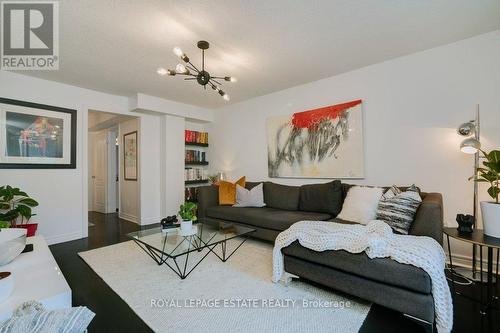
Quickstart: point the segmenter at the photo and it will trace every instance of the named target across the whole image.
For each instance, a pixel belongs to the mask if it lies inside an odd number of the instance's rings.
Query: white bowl
[[[10,295],[13,289],[14,285],[14,279],[11,273],[9,272],[0,272],[0,303],[1,303],[7,299]]]
[[[0,228],[0,266],[5,265],[9,263],[17,257],[24,249],[26,245],[26,236],[27,230],[23,228]]]

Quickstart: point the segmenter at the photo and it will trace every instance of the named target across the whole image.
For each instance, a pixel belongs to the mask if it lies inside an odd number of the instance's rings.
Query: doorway
[[[129,218],[125,218],[136,223],[139,210],[139,202],[137,197],[134,193],[134,184],[138,189],[139,178],[132,185],[128,180],[125,184],[121,172],[123,165],[120,153],[120,139],[124,131],[128,130],[132,127],[138,127],[138,121],[137,117],[94,111],[89,111],[88,146],[88,178],[89,227],[92,227],[94,223],[93,219],[101,221],[103,218],[98,218],[99,214],[115,214],[121,217],[123,215]]]

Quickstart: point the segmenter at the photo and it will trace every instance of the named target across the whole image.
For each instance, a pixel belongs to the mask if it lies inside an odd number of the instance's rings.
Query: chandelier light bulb
[[[234,77],[224,77],[224,80],[227,81],[233,82],[237,82],[237,79]]]
[[[167,73],[168,75],[168,71],[164,68],[161,67],[157,69],[157,73],[162,76],[166,75]]]
[[[167,72],[167,74],[171,76],[175,76],[176,75],[176,71],[171,69],[168,69]]]
[[[182,50],[180,50],[182,49],[178,47],[174,47],[173,50],[174,54],[179,57],[182,57],[184,54]]]
[[[176,72],[179,73],[186,73],[187,71],[186,67],[182,64],[178,63],[180,64],[177,64],[176,68]]]
[[[222,96],[224,100],[229,101],[230,100],[230,96],[226,93],[225,92]]]

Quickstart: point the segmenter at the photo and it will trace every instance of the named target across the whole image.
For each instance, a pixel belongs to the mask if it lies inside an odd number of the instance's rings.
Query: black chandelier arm
[[[192,70],[196,71],[198,74],[200,71],[200,70],[190,62],[187,63],[191,66],[192,66]]]
[[[188,69],[193,71],[197,73],[199,73],[199,70],[193,66],[192,65],[190,66],[191,65],[186,65],[186,69],[187,67]]]
[[[212,77],[211,77],[210,81],[213,81],[214,83],[219,85],[219,86],[223,84],[217,81]]]

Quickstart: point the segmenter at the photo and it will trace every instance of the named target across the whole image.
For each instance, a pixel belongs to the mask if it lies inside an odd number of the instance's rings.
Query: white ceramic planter
[[[493,202],[486,202],[484,201],[480,203],[481,207],[483,223],[484,233],[489,236],[500,238],[500,205]]]
[[[192,220],[182,220],[181,223],[181,231],[184,232],[190,232],[192,229],[192,224],[193,226]]]

